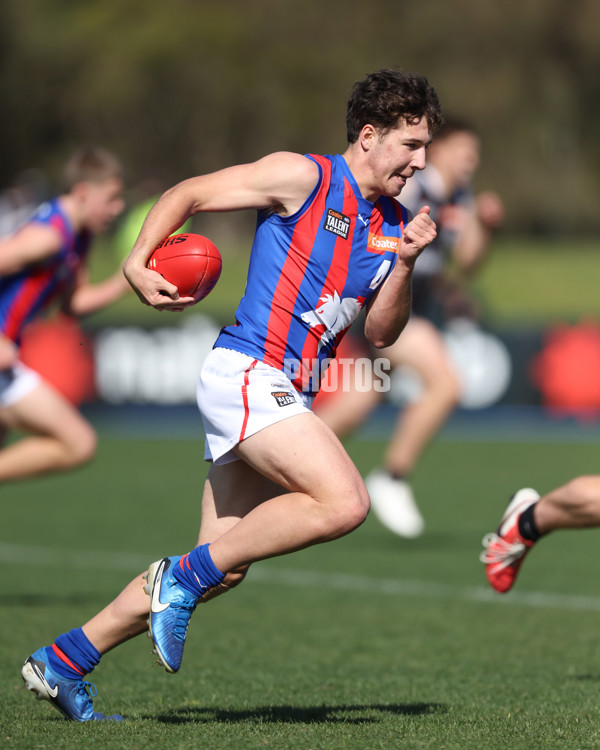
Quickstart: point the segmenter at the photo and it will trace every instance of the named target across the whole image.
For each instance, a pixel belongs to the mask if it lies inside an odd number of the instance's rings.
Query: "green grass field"
[[[26,656],[64,631],[81,624],[116,594],[133,574],[157,557],[184,552],[195,543],[204,470],[200,443],[189,440],[126,441],[104,433],[97,459],[91,466],[71,474],[4,487],[0,547],[2,570],[0,637],[0,745],[17,748],[284,748],[596,748],[600,746],[599,531],[564,532],[542,541],[526,563],[514,592],[501,598],[487,588],[478,556],[482,534],[493,529],[512,490],[527,484],[544,491],[576,474],[598,470],[595,444],[463,441],[440,440],[431,447],[414,482],[428,525],[424,537],[409,543],[392,536],[371,517],[360,529],[342,540],[257,565],[245,584],[236,591],[198,609],[191,624],[182,671],[173,677],[154,665],[150,641],[143,636],[106,655],[92,677],[98,689],[95,709],[125,715],[125,723],[73,724],[23,690],[19,670]],[[366,472],[377,463],[383,443],[357,440],[347,444],[360,469]]]

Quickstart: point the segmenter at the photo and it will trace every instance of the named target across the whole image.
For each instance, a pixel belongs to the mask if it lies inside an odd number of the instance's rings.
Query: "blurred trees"
[[[596,134],[600,129],[600,3],[596,0],[406,0],[265,0],[217,2],[206,0],[105,0],[85,3],[74,0],[3,0],[0,33],[0,90],[2,98],[0,188],[7,186],[23,168],[39,166],[55,177],[67,153],[82,142],[98,142],[115,150],[127,164],[130,183],[157,176],[165,186],[188,176],[257,157],[276,149],[323,152],[341,151],[345,145],[345,102],[353,82],[371,70],[388,65],[423,72],[438,90],[446,111],[472,119],[484,138],[484,163],[477,182],[500,191],[507,205],[511,231],[581,234],[600,230],[600,147]]]

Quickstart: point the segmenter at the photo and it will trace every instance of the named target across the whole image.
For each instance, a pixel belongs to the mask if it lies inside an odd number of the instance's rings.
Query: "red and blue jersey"
[[[341,155],[327,156],[308,155],[319,166],[319,180],[302,207],[290,217],[260,211],[251,255],[246,290],[236,312],[236,324],[222,329],[215,345],[240,351],[286,372],[299,390],[313,394],[318,391],[320,380],[342,337],[394,266],[404,225],[408,218],[406,209],[394,199],[383,197],[373,203],[363,197],[349,168]]]
[[[48,306],[51,302],[66,292],[76,278],[77,271],[87,254],[91,237],[89,232],[75,232],[59,203],[59,198],[55,199],[39,207],[28,223],[36,223],[48,225],[57,230],[62,239],[59,251],[51,257],[29,266],[14,274],[4,276],[0,276],[0,333],[18,343],[24,326]]]

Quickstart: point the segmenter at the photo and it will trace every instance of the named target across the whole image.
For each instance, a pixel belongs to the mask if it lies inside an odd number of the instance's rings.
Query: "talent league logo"
[[[325,222],[323,226],[324,229],[344,239],[348,239],[351,220],[349,217],[335,210],[330,208],[325,215]]]

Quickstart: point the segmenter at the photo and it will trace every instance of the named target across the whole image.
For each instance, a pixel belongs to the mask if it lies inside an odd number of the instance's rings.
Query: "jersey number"
[[[389,270],[391,265],[391,261],[386,259],[387,260],[383,260],[380,266],[369,287],[371,289],[376,289],[382,282],[386,276]]]

